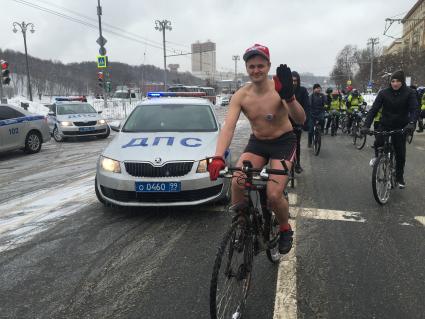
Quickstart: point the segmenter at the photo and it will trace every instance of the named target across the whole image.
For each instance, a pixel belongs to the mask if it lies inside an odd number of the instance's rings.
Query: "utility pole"
[[[235,63],[235,90],[237,87],[237,61],[240,60],[240,56],[238,55],[233,55],[232,58],[233,61],[234,59]]]
[[[371,58],[370,71],[369,84],[372,85],[373,77],[373,68],[374,50],[374,46],[378,44],[379,43],[379,39],[377,38],[369,38],[368,45],[371,45]]]
[[[13,32],[15,33],[18,31],[16,27],[18,26],[21,30],[23,35],[25,51],[26,67],[27,75],[28,91],[30,99],[30,101],[33,101],[32,96],[29,67],[27,50],[26,37],[26,32],[29,26],[31,26],[31,28],[30,32],[33,33],[35,32],[33,23],[28,23],[22,22],[21,24],[16,22],[13,22]]]
[[[165,91],[167,86],[166,59],[166,52],[165,35],[165,31],[168,30],[172,31],[171,22],[172,21],[166,20],[161,20],[163,21],[157,20],[155,20],[155,29],[162,32],[163,36],[163,45],[164,65],[164,89]]]
[[[106,56],[106,50],[104,46],[107,42],[105,38],[103,38],[102,33],[101,17],[102,13],[102,8],[100,5],[100,0],[98,0],[97,13],[98,17],[99,31],[99,37],[97,41],[97,42],[100,46],[99,50],[99,54],[102,56]],[[103,95],[104,101],[104,108],[107,108],[107,94],[106,85],[109,85],[105,82],[109,81],[109,73],[107,70],[107,65],[106,68],[104,72],[103,71],[104,77]]]

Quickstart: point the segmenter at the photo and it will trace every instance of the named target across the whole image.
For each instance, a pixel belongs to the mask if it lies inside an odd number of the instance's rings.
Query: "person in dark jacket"
[[[327,102],[327,98],[321,91],[321,86],[317,83],[313,85],[313,92],[310,96],[309,100],[310,108],[309,134],[308,139],[308,147],[311,147],[313,135],[314,124],[317,119],[321,126],[321,130],[323,134],[324,129],[325,107]]]
[[[361,133],[367,133],[374,117],[382,107],[382,116],[380,122],[382,131],[404,129],[407,134],[411,133],[415,129],[415,125],[417,114],[418,101],[415,92],[406,86],[404,72],[400,70],[393,73],[391,77],[391,81],[389,87],[380,91],[377,96],[368,114],[363,128]],[[396,178],[400,188],[405,188],[404,171],[406,156],[406,134],[397,134],[392,136],[392,142],[394,147],[396,162]],[[383,137],[377,136],[376,145],[381,146],[384,142]]]
[[[292,76],[296,100],[300,103],[303,108],[307,118],[306,123],[309,118],[309,95],[307,89],[301,85],[300,77],[297,71],[292,71]],[[300,144],[303,125],[298,125],[293,123],[294,132],[297,138],[297,149],[296,153],[295,172],[299,175],[303,170],[300,164]]]

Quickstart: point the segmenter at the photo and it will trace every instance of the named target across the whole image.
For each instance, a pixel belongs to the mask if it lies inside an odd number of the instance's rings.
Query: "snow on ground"
[[[29,106],[28,111],[32,113],[43,115],[47,115],[48,111],[49,113],[49,108],[44,105],[45,104],[50,104],[50,97],[48,101],[46,98],[45,98],[40,101],[36,101],[30,102],[27,98],[20,96],[16,96],[8,100],[8,103],[16,106],[21,107],[21,102],[28,103],[29,103]]]
[[[94,177],[94,173],[90,173],[83,177],[62,187],[39,191],[28,194],[0,205],[0,252],[6,251],[12,249],[29,240],[34,236],[50,227],[65,216],[75,213],[83,207],[90,204],[95,201],[95,195],[93,189]]]

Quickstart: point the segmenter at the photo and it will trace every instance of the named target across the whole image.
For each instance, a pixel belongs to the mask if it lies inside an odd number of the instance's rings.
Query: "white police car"
[[[61,142],[70,137],[93,136],[104,138],[108,137],[110,133],[110,129],[107,123],[95,109],[88,102],[83,102],[83,98],[56,98],[55,102],[51,107],[51,111],[49,112],[47,117],[50,131],[56,141]]]
[[[219,126],[211,104],[208,100],[199,98],[170,97],[146,100],[137,106],[119,128],[111,126],[111,129],[120,131],[102,153],[98,160],[95,184],[96,195],[102,203],[123,206],[165,206],[194,205],[228,198],[230,181],[219,180],[210,182],[206,158],[214,155],[219,130]],[[230,163],[230,153],[226,152],[226,161]]]
[[[17,149],[21,149],[28,153],[35,153],[40,151],[43,142],[46,142],[50,140],[49,130],[45,116],[33,114],[18,107],[6,104],[0,104],[0,152],[8,151]]]

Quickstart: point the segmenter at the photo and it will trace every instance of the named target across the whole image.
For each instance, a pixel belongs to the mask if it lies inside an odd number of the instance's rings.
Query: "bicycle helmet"
[[[330,87],[329,86],[326,90],[326,94],[331,94],[333,91],[334,90]]]

